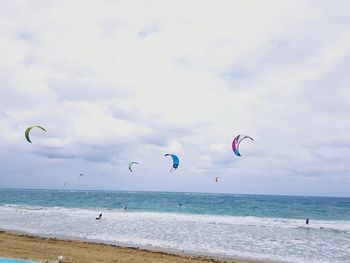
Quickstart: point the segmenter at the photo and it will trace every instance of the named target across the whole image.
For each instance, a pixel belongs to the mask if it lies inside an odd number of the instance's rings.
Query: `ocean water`
[[[149,248],[223,257],[236,257],[274,260],[286,262],[350,262],[350,198],[310,197],[217,194],[183,193],[92,191],[25,190],[0,189],[0,228],[23,231],[39,235],[64,237]],[[305,218],[310,218],[310,226],[305,226]],[[95,220],[99,213],[103,213],[102,220]]]

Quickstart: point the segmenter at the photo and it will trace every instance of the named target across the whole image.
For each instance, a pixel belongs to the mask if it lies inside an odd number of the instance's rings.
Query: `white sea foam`
[[[317,263],[330,262],[350,262],[350,221],[331,221],[311,220],[311,225],[306,227],[303,220],[272,218],[224,216],[144,212],[127,212],[115,210],[79,209],[33,207],[32,206],[5,205],[0,207],[0,228],[23,231],[39,235],[64,236],[126,245],[153,247],[159,249],[168,249],[193,253],[210,254],[221,256],[279,260],[285,262],[313,262]],[[102,220],[96,221],[95,217],[101,212],[103,213]]]

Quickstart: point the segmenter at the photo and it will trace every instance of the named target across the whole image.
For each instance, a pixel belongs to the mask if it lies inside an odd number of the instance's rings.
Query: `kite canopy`
[[[255,140],[252,137],[244,135],[239,135],[235,137],[232,143],[232,147],[233,151],[237,156],[241,156],[240,152],[239,151],[239,146],[242,140],[243,142],[243,140],[248,138],[251,139],[253,141]]]
[[[179,157],[178,159],[177,155],[173,154],[166,154],[163,156],[171,156],[173,161],[173,165],[171,171],[174,169],[177,169],[179,165]]]
[[[29,143],[32,143],[30,139],[29,135],[32,129],[36,127],[37,128],[39,128],[44,131],[47,132],[46,129],[42,128],[44,127],[38,126],[32,126],[28,127],[25,131],[25,137]]]
[[[138,162],[132,161],[134,162],[130,162],[128,168],[130,171],[131,172],[133,172],[132,168],[133,164],[138,164]]]

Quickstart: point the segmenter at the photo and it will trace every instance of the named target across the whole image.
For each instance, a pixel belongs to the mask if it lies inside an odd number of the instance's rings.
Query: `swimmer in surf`
[[[96,217],[96,220],[100,220],[102,216],[102,212],[99,216],[100,217]]]
[[[305,224],[305,225],[309,225],[309,218],[307,218]]]

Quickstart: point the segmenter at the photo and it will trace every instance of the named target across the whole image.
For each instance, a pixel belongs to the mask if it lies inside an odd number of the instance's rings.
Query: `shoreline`
[[[119,244],[115,244],[94,240],[86,240],[63,237],[43,236],[35,235],[20,231],[13,231],[4,229],[0,229],[0,257],[14,258],[28,260],[36,260],[40,262],[57,262],[58,255],[63,255],[66,263],[92,263],[99,262],[103,263],[112,262],[147,262],[151,263],[156,262],[192,263],[207,262],[230,263],[272,263],[273,261],[226,257],[222,256],[207,255],[160,249],[149,247],[131,246]]]

